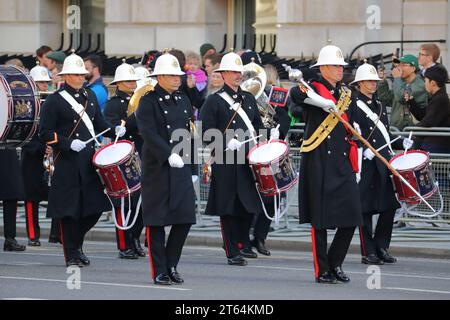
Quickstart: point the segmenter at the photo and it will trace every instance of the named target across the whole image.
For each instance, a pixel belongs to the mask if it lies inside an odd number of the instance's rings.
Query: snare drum
[[[13,66],[0,66],[0,148],[16,148],[21,146],[30,141],[36,131],[38,123],[38,119],[40,108],[39,96],[34,83],[30,76],[25,74],[20,68]]]
[[[405,155],[402,153],[397,155],[390,160],[390,163],[407,182],[425,199],[431,197],[437,190],[437,185],[435,182],[433,173],[430,167],[429,159],[429,155],[427,152],[418,150],[409,150]],[[417,204],[421,202],[420,198],[396,176],[393,176],[393,181],[396,191],[397,196],[399,201],[404,201],[409,204]]]
[[[278,193],[287,191],[298,183],[298,175],[294,169],[292,162],[289,157],[289,148],[287,143],[281,140],[273,140],[270,142],[266,141],[257,145],[251,149],[248,155],[249,162],[260,193],[266,196],[272,196]]]
[[[115,198],[120,198],[125,197],[139,190],[141,187],[140,179],[141,175],[141,164],[140,159],[135,150],[134,144],[130,141],[126,140],[121,140],[116,143],[117,144],[111,143],[96,151],[93,157],[93,163],[96,168],[99,175],[108,195]]]

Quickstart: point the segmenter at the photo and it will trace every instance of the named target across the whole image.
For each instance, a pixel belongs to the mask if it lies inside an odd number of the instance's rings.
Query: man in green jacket
[[[404,99],[405,92],[409,92],[409,95],[413,96],[418,106],[425,108],[428,102],[428,94],[425,88],[424,82],[420,76],[416,76],[419,69],[418,59],[415,56],[408,54],[397,60],[398,66],[392,70],[392,75],[394,79],[392,88],[391,90],[387,84],[387,80],[383,80],[380,84],[378,91],[378,95],[383,97],[384,102],[385,100],[392,101],[391,108],[391,112],[390,125],[396,127],[401,130],[407,126],[412,126],[418,122],[410,112]]]

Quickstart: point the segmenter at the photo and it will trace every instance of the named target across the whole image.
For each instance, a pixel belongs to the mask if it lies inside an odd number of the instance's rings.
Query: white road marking
[[[119,287],[140,288],[163,289],[169,290],[184,291],[190,291],[193,289],[185,288],[180,288],[168,286],[146,285],[138,285],[126,284],[116,283],[102,282],[80,281],[81,285],[90,285],[113,286]],[[55,282],[66,283],[68,280],[55,279],[33,278],[22,277],[18,277],[0,276],[0,279],[19,280],[32,281]]]
[[[413,274],[390,273],[388,273],[381,271],[381,276],[403,277],[410,278],[432,279],[439,280],[446,280],[450,281],[450,277],[442,277],[432,276]],[[274,269],[282,270],[299,271],[307,271],[312,272],[315,271],[311,268],[303,268],[285,267],[269,266],[265,266],[247,265],[247,268],[251,268]],[[351,274],[358,274],[367,275],[367,273],[365,272],[351,271],[345,271],[346,273]]]
[[[433,293],[450,294],[450,291],[442,291],[436,290],[422,289],[410,288],[392,287],[382,287],[381,289],[397,290],[406,291],[420,292]]]

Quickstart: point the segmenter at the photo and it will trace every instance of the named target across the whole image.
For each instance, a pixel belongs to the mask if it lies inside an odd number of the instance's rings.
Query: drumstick
[[[117,142],[119,137],[119,135],[117,132],[114,144],[115,146]],[[121,120],[121,124],[120,125],[121,127],[125,126],[125,123],[127,123],[123,120]]]
[[[412,132],[411,130],[408,138],[410,141],[412,136]],[[408,150],[406,147],[403,155],[404,156],[405,156]]]
[[[110,128],[107,128],[107,129],[97,135],[86,141],[85,140],[85,144],[87,144],[94,140],[98,137],[102,135],[110,130]]]
[[[259,135],[253,138],[248,139],[240,143],[243,144],[244,144],[253,140],[261,137],[262,135],[263,134]],[[224,150],[227,151],[231,149],[227,148]]]
[[[377,151],[380,151],[390,144],[391,144],[395,141],[401,138],[401,136],[397,136],[396,138],[390,141],[390,143],[387,143],[377,149]]]
[[[350,131],[366,146],[386,165],[393,174],[401,180],[407,186],[434,212],[436,212],[432,206],[420,195],[417,190],[413,188],[383,156],[379,154],[379,152],[366,140],[362,136],[346,121],[337,113],[332,109],[330,109],[330,112],[337,117],[339,121],[349,128]]]

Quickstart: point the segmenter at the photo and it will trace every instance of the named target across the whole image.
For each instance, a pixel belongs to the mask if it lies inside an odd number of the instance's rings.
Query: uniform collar
[[[84,88],[78,89],[80,90],[75,89],[66,83],[65,82],[63,89],[69,93],[71,95],[76,98],[81,98],[79,97],[85,96],[86,98],[86,92]]]
[[[154,91],[158,94],[163,101],[166,100],[171,100],[173,101],[178,100],[179,95],[179,91],[175,91],[171,94],[169,93],[158,84],[155,87]]]
[[[126,99],[129,100],[131,96],[132,95],[130,95],[127,93],[123,91],[119,90],[116,91],[116,96],[122,98],[122,99]]]
[[[225,84],[224,85],[223,89],[234,101],[238,102],[242,101],[243,98],[242,97],[243,93],[240,87],[238,87],[238,91],[237,92],[232,89],[232,88]]]
[[[333,87],[326,79],[321,76],[318,81],[319,82],[323,84],[333,95],[339,95],[339,94],[341,87],[341,82],[337,82],[336,85],[336,87]]]

